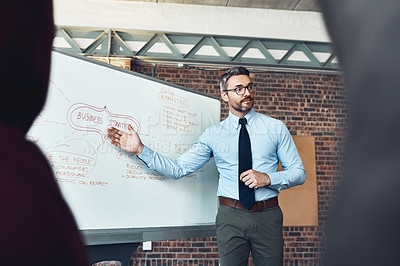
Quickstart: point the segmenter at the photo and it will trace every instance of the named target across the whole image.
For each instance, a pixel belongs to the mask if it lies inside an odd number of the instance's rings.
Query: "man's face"
[[[229,78],[226,84],[227,85],[226,89],[231,91],[221,92],[221,97],[224,101],[228,103],[230,112],[238,116],[242,117],[250,111],[253,106],[254,102],[254,92],[250,93],[246,88],[244,95],[238,95],[234,89],[239,86],[246,87],[251,83],[251,79],[246,75],[237,75]]]

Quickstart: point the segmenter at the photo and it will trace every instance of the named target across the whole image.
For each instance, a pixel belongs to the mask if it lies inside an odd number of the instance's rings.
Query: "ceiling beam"
[[[229,36],[206,35],[178,33],[110,29],[68,27],[57,27],[56,36],[54,43],[54,47],[67,51],[81,54],[87,56],[91,55],[111,57],[129,57],[139,60],[176,62],[185,64],[196,63],[230,65],[239,65],[237,64],[264,66],[283,68],[293,68],[339,70],[339,65],[336,60],[336,53],[330,43],[312,42],[297,40],[286,40]]]

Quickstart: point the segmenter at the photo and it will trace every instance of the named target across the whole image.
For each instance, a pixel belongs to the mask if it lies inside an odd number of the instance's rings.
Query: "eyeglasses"
[[[251,83],[246,86],[243,86],[239,85],[234,88],[235,89],[223,90],[226,91],[233,91],[233,90],[235,91],[237,95],[241,95],[245,94],[246,88],[250,94],[251,93],[255,92],[256,88],[257,87],[253,84]]]

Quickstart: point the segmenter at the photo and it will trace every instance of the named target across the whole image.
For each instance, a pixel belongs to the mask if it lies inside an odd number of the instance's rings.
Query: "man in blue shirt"
[[[131,134],[123,132],[113,127],[108,130],[108,136],[114,145],[126,151],[134,153],[151,169],[176,179],[194,172],[200,168],[214,157],[220,176],[219,180],[218,193],[220,204],[216,220],[217,235],[220,261],[221,266],[247,265],[250,250],[256,265],[282,265],[283,259],[282,212],[278,204],[277,196],[280,190],[303,184],[305,180],[305,171],[300,157],[290,134],[283,122],[255,112],[253,108],[254,102],[255,85],[251,81],[248,70],[243,67],[234,67],[220,77],[221,98],[229,105],[229,117],[216,125],[209,127],[199,138],[190,149],[175,160],[168,158],[153,151],[142,143],[137,133],[129,126]],[[277,172],[279,160],[285,170]]]

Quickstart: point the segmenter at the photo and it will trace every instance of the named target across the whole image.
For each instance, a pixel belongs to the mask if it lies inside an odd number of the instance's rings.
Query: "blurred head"
[[[50,56],[54,32],[53,9],[51,0],[4,0],[0,2],[0,24],[5,26],[2,33],[5,38],[0,44],[0,49],[2,52],[2,63],[0,66],[0,84],[1,92],[0,113],[0,123],[18,127],[26,132],[30,127],[33,121],[43,107],[47,94],[50,66]]]

